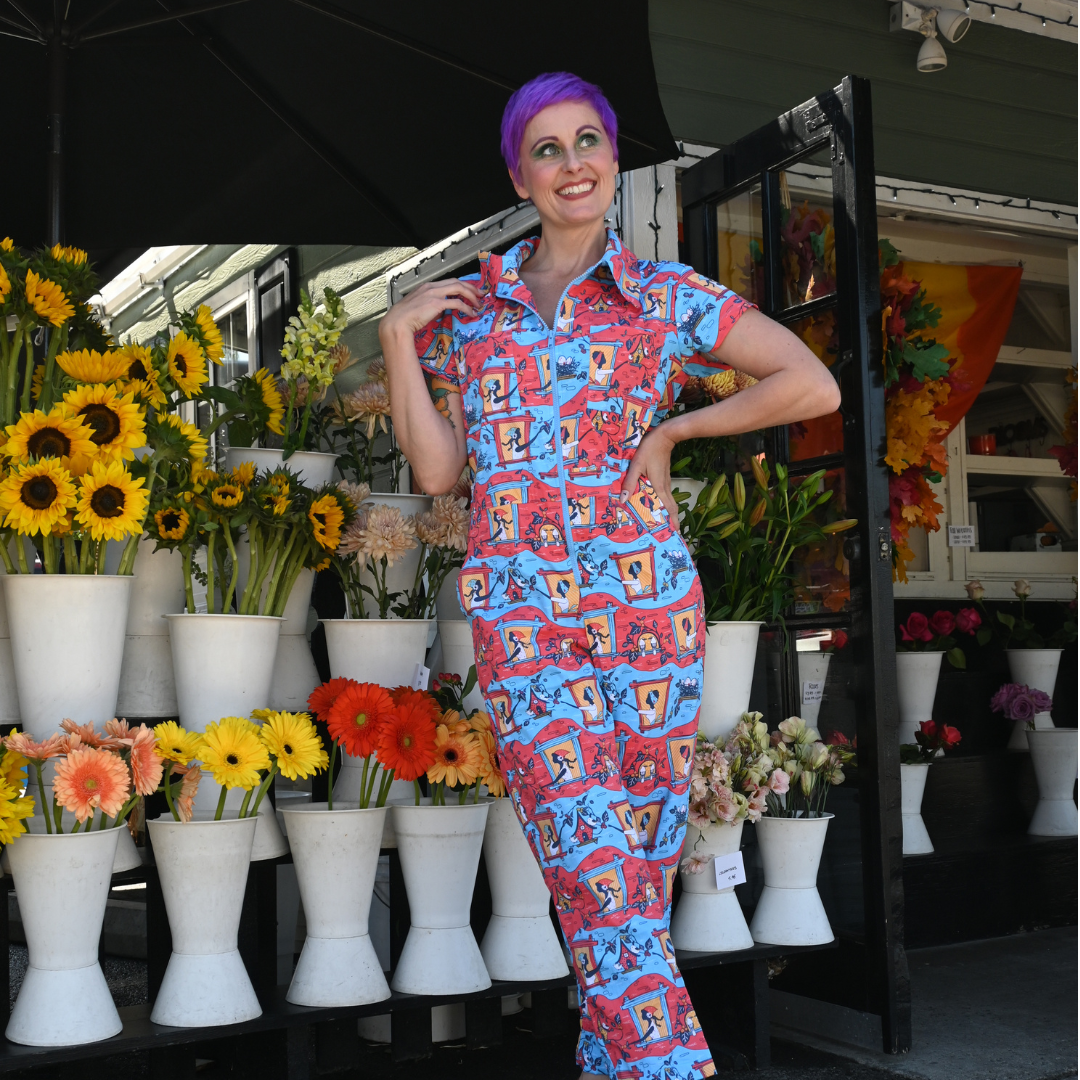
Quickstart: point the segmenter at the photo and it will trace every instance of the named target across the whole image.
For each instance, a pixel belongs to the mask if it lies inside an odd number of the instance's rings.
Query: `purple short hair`
[[[587,103],[596,111],[612,146],[614,160],[618,161],[618,146],[617,141],[618,125],[614,110],[599,87],[567,72],[555,72],[540,75],[525,84],[513,93],[505,108],[501,124],[501,151],[508,168],[516,181],[520,182],[520,149],[526,126],[541,111],[549,106],[566,101],[578,101]]]

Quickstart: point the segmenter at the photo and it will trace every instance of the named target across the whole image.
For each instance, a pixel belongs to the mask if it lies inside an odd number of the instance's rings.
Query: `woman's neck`
[[[532,255],[523,265],[524,272],[570,281],[601,260],[607,245],[607,233],[603,218],[597,221],[574,227],[557,226],[545,222],[540,240]]]

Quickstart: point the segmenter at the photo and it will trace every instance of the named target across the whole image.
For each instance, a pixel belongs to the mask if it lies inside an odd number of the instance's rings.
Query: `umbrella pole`
[[[49,245],[61,243],[63,238],[63,126],[65,109],[67,66],[67,47],[64,40],[66,29],[63,0],[53,0],[53,19],[48,39],[47,54],[49,73],[49,142],[47,175],[48,193],[47,221]]]

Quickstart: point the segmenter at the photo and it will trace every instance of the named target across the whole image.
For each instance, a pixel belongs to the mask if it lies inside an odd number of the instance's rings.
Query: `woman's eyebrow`
[[[542,143],[547,142],[557,142],[558,140],[556,136],[544,136],[535,141],[530,148],[530,150],[534,149]]]
[[[576,135],[580,135],[584,131],[588,130],[599,131],[600,129],[595,125],[589,123],[579,127],[575,133]]]

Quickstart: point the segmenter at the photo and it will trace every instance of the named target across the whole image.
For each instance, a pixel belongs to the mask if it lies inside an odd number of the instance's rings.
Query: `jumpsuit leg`
[[[631,685],[641,674],[626,663],[597,666],[581,625],[556,624],[531,605],[514,613],[537,628],[532,639],[543,652],[546,640],[559,642],[558,658],[542,666],[514,661],[482,617],[473,619],[474,643],[483,667],[481,681],[499,744],[501,765],[517,814],[550,889],[571,954],[582,1005],[578,1063],[583,1069],[619,1080],[686,1080],[713,1074],[711,1057],[677,969],[669,940],[670,898],[685,826],[689,771],[682,778],[683,745],[692,744],[697,718],[696,701],[656,712],[662,719],[644,732],[633,704],[582,710],[571,689],[586,684],[606,688],[596,696],[635,699]],[[654,762],[641,774],[640,752]]]

